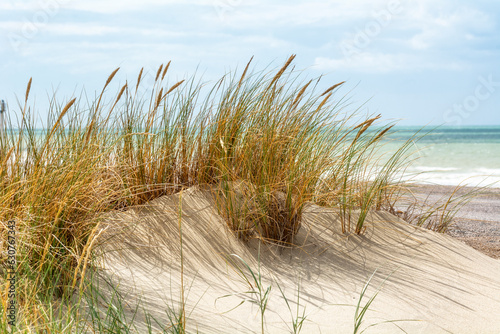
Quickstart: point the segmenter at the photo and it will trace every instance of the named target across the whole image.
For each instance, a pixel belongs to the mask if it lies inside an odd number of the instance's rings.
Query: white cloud
[[[374,10],[384,9],[387,6],[388,0],[375,0],[371,1],[365,0],[354,1],[349,2],[341,0],[327,1],[309,1],[305,2],[277,1],[270,2],[266,1],[220,0],[214,0],[216,12],[220,15],[216,15],[206,14],[207,18],[211,19],[215,22],[222,20],[227,25],[239,28],[250,28],[274,26],[302,26],[320,23],[323,25],[328,25],[339,26],[353,20],[366,18],[370,16]],[[399,0],[390,0],[393,2]]]
[[[495,23],[489,14],[477,6],[445,0],[424,0],[412,2],[406,0],[312,1],[290,1],[278,0],[271,2],[259,0],[96,0],[11,0],[0,3],[0,9],[9,10],[39,9],[52,3],[59,3],[66,8],[82,12],[76,14],[81,23],[72,22],[63,11],[57,13],[57,20],[50,20],[38,28],[50,45],[58,44],[57,38],[61,36],[74,36],[75,46],[87,41],[91,43],[89,47],[104,57],[113,51],[96,42],[107,44],[126,41],[131,46],[123,49],[123,57],[137,54],[135,49],[146,43],[150,43],[149,49],[157,43],[175,43],[177,50],[190,50],[190,59],[201,59],[207,54],[232,58],[242,55],[265,53],[274,58],[283,53],[302,53],[313,59],[317,56],[315,65],[327,69],[348,68],[355,71],[388,72],[419,68],[443,68],[454,69],[459,67],[460,57],[455,51],[460,48],[465,54],[469,43],[480,39],[482,31],[495,32]],[[355,44],[360,31],[365,33],[370,23],[376,22],[376,14],[395,6],[401,7],[389,20],[380,24],[380,33],[372,34],[368,43],[358,46],[355,57],[339,58],[337,49],[344,43]],[[171,29],[168,22],[156,22],[148,20],[148,11],[155,20],[159,20],[157,13],[174,8],[178,9],[183,5]],[[141,14],[129,25],[112,17],[116,12],[140,10]],[[25,21],[14,21],[0,22],[0,30],[21,33]],[[29,53],[33,43],[40,42],[38,33],[26,42]],[[217,14],[217,5],[223,9],[223,21]],[[154,56],[146,52],[140,55],[147,59]],[[29,20],[34,13],[22,13]],[[69,38],[61,38],[61,43],[68,43]],[[43,53],[50,54],[54,50],[46,49]],[[175,51],[175,55],[183,56],[183,52]],[[300,34],[303,27],[306,33]]]
[[[39,24],[38,27],[45,32],[49,32],[56,35],[80,35],[84,36],[103,35],[107,34],[120,32],[123,28],[90,23],[74,24],[75,23],[57,24],[48,23],[46,24]],[[21,32],[25,25],[29,24],[29,21],[10,21],[6,22],[0,22],[0,29],[12,32]]]
[[[22,1],[12,1],[6,2],[8,1],[2,1],[0,4],[0,10],[2,11],[23,10],[31,10],[39,8],[36,2],[37,1],[24,1],[20,0]]]
[[[389,54],[391,53],[375,53],[363,52],[348,58],[336,58],[316,57],[314,67],[322,71],[341,70],[345,70],[368,73],[384,73],[406,71],[404,72],[426,69],[455,70],[463,68],[463,65],[456,62],[439,62],[425,61],[416,55],[401,53]]]
[[[374,73],[381,72],[388,72],[400,70],[406,68],[408,64],[404,59],[408,57],[404,55],[381,54],[362,53],[350,58],[331,58],[319,57],[315,59],[314,67],[321,71],[340,70],[353,70],[361,72],[370,72]]]
[[[0,10],[5,11],[19,10],[26,11],[34,11],[46,8],[63,8],[100,13],[115,13],[125,11],[132,11],[142,9],[147,9],[156,6],[166,6],[174,4],[203,5],[213,4],[214,0],[143,0],[139,1],[135,0],[58,0],[20,0],[14,1],[12,0],[8,2],[4,1],[0,4]]]
[[[71,9],[91,12],[104,13],[114,13],[126,11],[147,10],[147,9],[151,10],[152,7],[163,7],[174,4],[191,5],[206,5],[214,2],[211,0],[143,0],[139,1],[135,0],[88,0],[84,1],[78,1],[70,2],[64,7]],[[70,0],[61,0],[65,2]]]
[[[432,4],[425,5],[421,4],[416,8],[412,8],[406,12],[406,20],[408,27],[419,31],[409,38],[407,44],[410,48],[418,50],[427,50],[433,48],[448,48],[453,45],[462,45],[464,39],[466,40],[476,32],[490,31],[494,29],[495,23],[492,17],[487,13],[475,8],[471,8],[467,6],[449,6],[436,11]]]
[[[59,35],[78,35],[87,36],[104,35],[108,34],[117,33],[121,31],[120,27],[102,25],[89,23],[83,24],[73,24],[50,24],[45,27],[44,30],[52,34]]]
[[[158,28],[153,29],[119,26],[105,25],[94,23],[67,23],[63,24],[50,24],[45,27],[45,31],[55,35],[84,36],[100,36],[110,34],[116,34],[139,35],[161,37],[178,37],[185,36],[186,33],[179,32]]]

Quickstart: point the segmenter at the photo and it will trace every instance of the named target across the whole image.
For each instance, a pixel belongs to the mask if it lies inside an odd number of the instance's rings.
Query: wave
[[[459,170],[459,168],[453,167],[441,167],[421,166],[414,166],[408,168],[409,171],[426,172],[445,172]]]
[[[488,186],[494,188],[500,188],[500,169],[495,175],[477,172],[478,171],[470,172],[459,172],[451,173],[435,172],[417,173],[405,175],[402,179],[411,180],[418,183],[431,184],[446,185],[455,186],[459,185],[478,186]]]

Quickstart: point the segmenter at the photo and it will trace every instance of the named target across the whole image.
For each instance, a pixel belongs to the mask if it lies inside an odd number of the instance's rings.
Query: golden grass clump
[[[409,143],[404,144],[383,162],[377,160],[377,149],[387,135],[392,125],[373,128],[380,116],[360,117],[357,112],[346,113],[347,100],[345,96],[337,97],[337,90],[344,82],[333,85],[321,94],[315,92],[319,79],[303,82],[290,66],[295,56],[291,56],[276,73],[253,73],[248,62],[242,75],[228,73],[206,91],[205,85],[193,78],[169,84],[166,80],[170,62],[157,70],[149,102],[137,93],[145,72],[141,69],[133,92],[126,83],[109,103],[103,94],[120,69],[112,72],[95,102],[86,107],[76,98],[60,106],[53,98],[50,105],[48,123],[39,129],[28,105],[31,78],[17,125],[9,120],[0,143],[0,221],[16,220],[18,230],[18,265],[23,321],[30,326],[48,320],[40,296],[71,295],[83,276],[97,235],[96,228],[101,213],[142,204],[160,196],[173,194],[193,185],[212,187],[219,210],[231,230],[242,239],[259,238],[263,241],[291,245],[302,224],[302,213],[308,202],[339,208],[344,231],[362,233],[365,219],[370,210],[383,208],[400,182],[397,171],[405,165]],[[354,210],[359,218],[351,223]]]

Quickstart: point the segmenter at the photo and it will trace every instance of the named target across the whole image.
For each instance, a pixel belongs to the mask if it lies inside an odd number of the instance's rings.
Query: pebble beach
[[[479,251],[493,258],[500,259],[500,188],[487,188],[482,190],[480,194],[474,198],[460,209],[455,216],[452,223],[445,233],[465,243]],[[436,185],[418,185],[413,188],[416,197],[429,203],[435,202],[450,195],[455,188],[454,186]],[[460,189],[459,194],[469,192],[474,188],[467,187]]]

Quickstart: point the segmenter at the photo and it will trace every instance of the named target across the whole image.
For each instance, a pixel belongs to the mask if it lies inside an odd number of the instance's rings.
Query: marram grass
[[[220,212],[235,235],[242,239],[259,238],[263,241],[291,245],[301,226],[304,207],[309,203],[339,207],[343,232],[363,233],[367,212],[390,207],[403,184],[397,174],[408,162],[410,140],[381,164],[377,155],[378,149],[394,124],[380,124],[380,116],[361,117],[358,111],[349,112],[349,99],[338,92],[344,82],[336,83],[324,91],[317,91],[318,79],[304,82],[291,66],[294,55],[275,73],[252,72],[250,61],[241,74],[228,73],[211,86],[201,83],[196,77],[172,83],[167,82],[170,63],[158,69],[148,101],[139,92],[143,77],[142,69],[135,83],[123,85],[115,97],[104,94],[119,69],[109,76],[100,95],[88,105],[77,99],[61,103],[51,99],[48,119],[43,131],[36,130],[36,117],[29,106],[31,79],[16,114],[18,119],[8,119],[0,143],[0,222],[15,220],[17,225],[17,286],[19,307],[18,328],[35,331],[48,328],[72,331],[75,314],[69,313],[66,325],[61,325],[58,302],[82,287],[83,278],[89,269],[100,213],[146,202],[163,195],[173,194],[195,185],[212,188]],[[1,309],[7,306],[7,285],[2,272]],[[6,316],[2,311],[1,328],[7,330]],[[5,248],[6,228],[1,231],[2,247]]]

